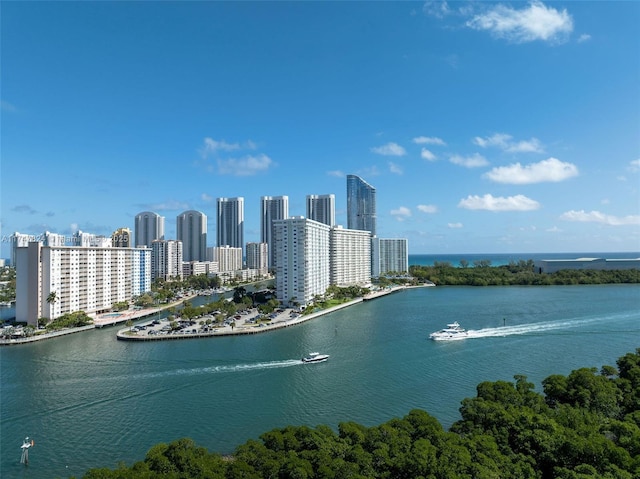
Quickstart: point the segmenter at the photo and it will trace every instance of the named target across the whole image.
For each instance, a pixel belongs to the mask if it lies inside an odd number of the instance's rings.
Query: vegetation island
[[[626,354],[617,360],[617,367],[583,368],[571,372],[568,376],[552,375],[542,381],[543,394],[534,391],[534,386],[525,376],[515,375],[513,381],[482,382],[477,387],[477,397],[463,399],[460,410],[461,418],[446,432],[437,420],[423,410],[412,410],[404,418],[394,418],[378,426],[368,427],[352,422],[341,422],[336,431],[327,426],[289,426],[270,431],[237,447],[231,456],[210,452],[187,438],[153,446],[143,460],[130,466],[121,463],[116,469],[100,468],[89,470],[83,479],[336,479],[340,478],[437,479],[465,478],[472,479],[516,478],[521,479],[631,479],[640,477],[640,347],[635,352]]]

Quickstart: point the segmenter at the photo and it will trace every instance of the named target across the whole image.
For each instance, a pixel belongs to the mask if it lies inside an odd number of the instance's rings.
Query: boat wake
[[[146,378],[173,376],[183,376],[205,374],[230,373],[281,368],[289,367],[304,364],[298,359],[291,359],[289,360],[274,361],[253,363],[228,365],[210,366],[206,367],[185,369],[186,368],[169,371],[165,371],[154,373],[144,373],[137,376],[141,379]]]
[[[595,317],[595,318],[568,320],[552,321],[528,324],[479,329],[481,330],[467,330],[467,335],[448,339],[446,341],[483,338],[500,337],[519,335],[527,335],[545,333],[550,331],[563,330],[582,327],[591,323],[596,324],[612,318]]]

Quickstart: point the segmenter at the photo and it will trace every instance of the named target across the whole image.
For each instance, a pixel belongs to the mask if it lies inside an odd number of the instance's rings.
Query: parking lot
[[[263,315],[254,308],[235,315],[218,322],[215,315],[204,315],[190,320],[178,318],[171,321],[167,318],[147,320],[129,328],[123,329],[118,332],[118,339],[132,340],[176,339],[180,338],[238,334],[251,334],[296,324],[302,320],[300,315],[291,308],[276,310],[273,314]]]

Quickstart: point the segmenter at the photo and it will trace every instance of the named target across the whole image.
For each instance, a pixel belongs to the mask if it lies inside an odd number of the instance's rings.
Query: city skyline
[[[191,209],[216,218],[216,197],[245,197],[244,243],[261,241],[261,197],[289,197],[289,216],[305,216],[307,194],[335,194],[336,224],[347,227],[346,176],[355,174],[376,188],[378,238],[407,238],[410,253],[640,252],[640,147],[638,143],[640,48],[636,32],[640,17],[639,2],[426,2],[314,2],[306,3],[215,2],[5,3],[1,20],[2,60],[2,189],[0,258],[10,257],[9,236],[15,232],[37,235],[49,231],[69,237],[79,230],[108,237],[121,226],[135,231],[135,215],[148,210],[166,218],[165,239],[178,238],[173,217]]]

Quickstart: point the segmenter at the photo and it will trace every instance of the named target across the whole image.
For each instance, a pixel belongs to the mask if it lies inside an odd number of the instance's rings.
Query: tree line
[[[630,479],[640,477],[640,348],[617,359],[617,367],[583,368],[571,372],[568,376],[551,375],[542,382],[543,393],[537,393],[525,376],[515,376],[513,381],[484,382],[478,385],[476,397],[464,399],[460,408],[461,418],[447,431],[424,410],[412,410],[402,418],[394,418],[378,426],[368,427],[352,422],[342,422],[335,431],[327,426],[289,426],[272,430],[236,448],[231,457],[209,452],[187,438],[152,446],[144,460],[129,466],[122,464],[115,469],[100,468],[88,471],[83,479],[257,479],[266,478],[289,479],[336,479],[340,478],[437,479],[462,478],[477,479],[517,478],[530,479]]]
[[[640,270],[636,269],[626,270],[592,270],[588,269],[574,270],[563,270],[553,273],[546,273],[542,274],[535,271],[533,260],[512,262],[506,265],[492,266],[489,260],[476,261],[471,268],[466,261],[462,260],[459,268],[448,262],[435,262],[433,266],[413,265],[409,267],[410,275],[420,282],[430,281],[438,285],[496,286],[515,285],[558,285],[640,283]]]

